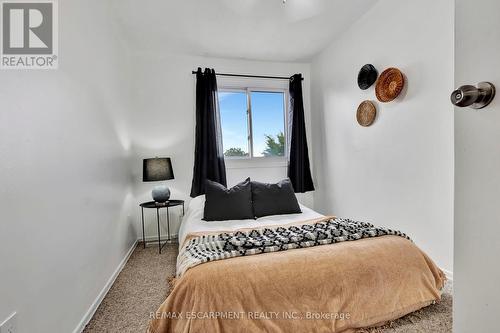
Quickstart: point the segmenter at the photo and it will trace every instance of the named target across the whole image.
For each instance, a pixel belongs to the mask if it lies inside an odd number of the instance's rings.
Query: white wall
[[[453,83],[453,1],[413,1],[381,0],[336,41],[312,61],[312,105],[313,151],[317,188],[314,198],[315,207],[322,212],[360,219],[400,229],[408,234],[444,269],[452,271],[453,239],[453,109],[449,101],[449,93]],[[358,71],[365,63],[371,63],[381,72],[388,67],[399,67],[407,78],[407,88],[396,101],[389,103],[375,102],[378,112],[375,123],[366,129],[356,123],[356,108],[363,99],[376,100],[373,86],[364,92],[359,89],[356,80]]]
[[[497,88],[497,95],[491,104],[483,109],[455,108],[455,237],[454,322],[454,333],[481,332],[497,332],[500,309],[500,289],[497,284],[500,279],[499,255],[500,243],[498,236],[500,229],[500,206],[498,202],[500,195],[500,155],[499,151],[500,131],[500,99],[498,92],[500,81],[499,53],[500,49],[500,23],[497,16],[500,11],[500,2],[493,0],[481,0],[477,1],[457,0],[455,23],[456,30],[455,43],[455,87],[470,83],[474,85],[482,81],[492,82]]]
[[[142,158],[158,156],[167,156],[172,158],[175,179],[165,183],[171,188],[172,198],[189,200],[194,160],[195,116],[195,76],[190,73],[198,67],[212,67],[218,72],[286,76],[296,73],[302,73],[305,77],[303,84],[306,121],[310,124],[309,102],[310,64],[294,63],[276,63],[213,58],[170,54],[159,55],[146,53],[147,54],[135,54],[132,79],[133,85],[133,112],[129,120],[132,149],[134,193],[134,200],[136,205],[141,202],[151,200],[150,192],[155,183],[142,183]],[[230,168],[231,163],[227,163],[228,185],[233,185],[247,177],[262,181],[278,181],[286,176],[286,167],[271,163],[267,165],[258,165]],[[155,211],[145,211],[146,219],[146,235],[151,237],[156,235]],[[179,214],[172,211],[171,216],[172,234],[178,232]],[[304,203],[312,205],[312,193],[299,196]],[[135,216],[139,224],[140,212],[137,205]],[[165,216],[163,211],[162,225],[164,225]]]
[[[124,116],[128,107],[127,98],[126,54],[119,43],[119,37],[113,25],[106,2],[96,0],[84,1],[59,1],[60,69],[50,71],[0,71],[0,209],[2,213],[0,225],[0,322],[16,310],[18,315],[18,333],[37,332],[43,333],[72,332],[78,324],[136,239],[136,233],[127,217],[127,207],[131,198],[127,138]]]

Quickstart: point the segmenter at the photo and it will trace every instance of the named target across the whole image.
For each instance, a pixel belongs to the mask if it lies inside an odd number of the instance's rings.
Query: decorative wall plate
[[[357,120],[360,125],[366,127],[370,126],[374,121],[376,116],[376,107],[371,101],[365,100],[358,107],[356,115]]]
[[[360,70],[358,74],[357,82],[360,89],[365,90],[369,88],[372,84],[376,82],[378,74],[377,70],[376,69],[373,65],[369,64],[365,64]]]
[[[393,100],[400,94],[403,89],[404,85],[404,76],[400,70],[396,68],[388,68],[382,72],[377,81],[375,90],[377,99],[381,102],[389,102]]]

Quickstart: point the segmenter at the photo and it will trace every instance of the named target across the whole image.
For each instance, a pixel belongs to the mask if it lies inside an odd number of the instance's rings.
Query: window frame
[[[281,82],[274,82],[274,84],[265,84],[264,82],[258,85],[242,82],[240,83],[227,83],[219,84],[218,92],[245,92],[247,99],[247,134],[248,156],[224,156],[225,161],[233,161],[238,164],[240,164],[244,162],[258,162],[256,163],[268,162],[277,166],[285,166],[288,159],[289,149],[289,133],[288,125],[289,95],[288,88]],[[284,108],[283,113],[283,120],[285,140],[284,155],[268,157],[264,156],[254,156],[253,126],[252,119],[251,92],[274,93],[283,93],[283,104]],[[239,166],[234,164],[232,167],[236,168]],[[284,82],[288,85],[288,80]],[[235,161],[240,161],[239,163]]]

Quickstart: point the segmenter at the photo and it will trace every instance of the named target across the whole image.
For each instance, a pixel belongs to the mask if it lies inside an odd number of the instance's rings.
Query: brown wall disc
[[[404,85],[404,77],[401,71],[395,68],[389,68],[382,72],[377,81],[375,89],[377,99],[381,102],[388,102],[393,100],[400,94],[403,89]]]
[[[376,115],[376,108],[374,104],[370,101],[366,100],[361,103],[358,107],[356,116],[357,120],[360,125],[365,127],[369,126],[374,122]]]

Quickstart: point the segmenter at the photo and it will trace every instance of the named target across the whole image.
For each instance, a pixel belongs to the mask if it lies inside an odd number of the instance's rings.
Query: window
[[[286,149],[286,132],[285,128],[286,104],[286,91],[282,89],[266,89],[260,88],[256,89],[244,88],[233,89],[221,88],[219,92],[219,104],[221,119],[224,155],[228,158],[284,157]]]

